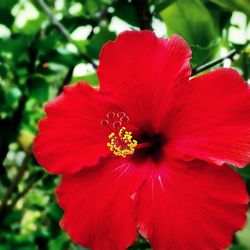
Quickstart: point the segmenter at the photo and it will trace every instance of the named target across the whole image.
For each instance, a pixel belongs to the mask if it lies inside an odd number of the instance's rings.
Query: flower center
[[[107,144],[107,145],[112,153],[116,156],[124,157],[125,158],[128,154],[129,155],[133,154],[137,145],[137,141],[133,139],[132,134],[132,132],[128,131],[124,125],[125,123],[129,121],[129,117],[123,112],[120,112],[116,113],[112,111],[108,112],[106,116],[108,118],[101,121],[101,125],[107,127],[112,131],[109,135],[108,137],[110,141]]]
[[[164,134],[160,133],[155,133],[152,129],[148,129],[146,130],[141,130],[137,137],[139,143],[138,144],[136,152],[133,154],[132,159],[133,160],[137,162],[143,162],[149,159],[156,163],[160,162],[164,155],[164,147],[165,147],[167,143],[167,139]]]

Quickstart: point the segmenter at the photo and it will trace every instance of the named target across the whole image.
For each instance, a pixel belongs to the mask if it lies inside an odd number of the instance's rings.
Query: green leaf
[[[28,82],[29,83],[28,86],[29,96],[32,98],[36,99],[38,103],[42,104],[44,102],[48,100],[49,96],[49,85],[45,78],[41,76],[37,75],[32,77],[31,77]]]
[[[248,249],[243,246],[239,245],[234,245],[230,247],[229,250],[246,250]]]
[[[15,0],[1,0],[0,3],[0,8],[3,9],[9,9],[9,10],[18,2]]]
[[[5,95],[7,105],[13,108],[15,108],[18,101],[21,96],[21,92],[19,88],[15,87],[10,88],[12,89],[6,91],[6,97]]]
[[[244,13],[250,18],[250,4],[249,0],[209,0],[212,2],[222,7],[231,11],[235,11],[236,10],[240,11]]]
[[[28,35],[33,35],[37,33],[41,28],[42,24],[46,19],[47,21],[47,16],[45,14],[41,13],[40,13],[38,17],[34,19],[27,20],[27,21],[23,27],[21,28],[22,32]]]
[[[14,19],[14,18],[8,9],[0,9],[0,23],[1,23],[9,27],[13,23]]]
[[[194,68],[207,62],[211,60],[216,55],[219,48],[218,44],[219,45],[221,40],[219,38],[212,41],[211,41],[209,45],[204,47],[197,45],[192,45],[190,46],[192,51],[192,57],[191,62],[192,68]]]
[[[51,33],[46,36],[45,36],[38,40],[38,45],[39,49],[47,55],[48,55],[47,53],[52,50],[56,47],[56,44],[60,42],[60,35],[58,33],[52,32]]]
[[[89,40],[89,43],[87,47],[87,52],[90,57],[98,58],[100,50],[104,43],[105,43],[110,40],[114,40],[116,36],[116,34],[115,33],[110,31],[106,28],[102,28],[98,33],[94,35],[92,39]]]
[[[177,0],[177,1],[165,9],[160,14],[167,27],[168,35],[174,34],[178,34],[182,36],[190,45],[197,45],[203,47],[207,46],[214,40],[218,37],[218,33],[217,29],[209,12],[200,0],[192,0],[194,1],[186,0]]]
[[[11,88],[3,89],[0,84],[0,101],[1,99],[0,106],[0,114],[5,116],[7,117],[11,117],[14,111],[18,104],[18,102],[22,94],[19,88],[13,86],[9,87]]]
[[[49,241],[48,248],[50,250],[66,249],[64,247],[65,243],[67,243],[69,239],[68,238],[65,233],[61,233],[59,236],[54,239],[52,239]]]
[[[111,4],[112,0],[92,0],[90,1],[86,1],[84,5],[83,6],[85,9],[86,14],[95,15],[99,12],[101,12],[104,6],[107,5]]]
[[[50,55],[45,55],[45,56],[50,64],[52,65],[51,63],[64,65],[69,67],[75,65],[79,60],[79,56],[73,53],[68,51],[68,50],[61,48],[60,49],[52,51]]]
[[[93,14],[97,12],[99,10],[101,6],[100,5],[100,1],[96,0],[92,0],[90,1],[86,1],[85,6],[87,10],[88,13]]]
[[[11,250],[10,246],[6,245],[2,245],[1,247],[0,245],[0,250]]]
[[[170,5],[176,1],[177,0],[155,0],[156,9],[155,10],[156,12],[160,12]]]
[[[250,181],[250,165],[244,168],[236,168],[237,172],[239,172],[241,176],[245,178],[245,179],[249,179]]]
[[[250,209],[247,214],[247,222],[244,228],[240,231],[236,233],[236,236],[240,245],[245,247],[245,249],[250,249],[250,236],[249,238],[250,232]]]
[[[49,214],[51,218],[56,219],[54,220],[59,221],[63,214],[63,211],[62,210],[57,204],[53,203],[52,204],[48,204],[47,206],[48,214]]]
[[[1,78],[3,78],[7,77],[8,71],[8,65],[6,64],[1,64],[0,62],[0,74]]]
[[[4,223],[7,224],[13,225],[14,222],[15,224],[15,222],[20,220],[22,217],[22,212],[20,210],[16,210],[6,216],[4,219]]]
[[[138,20],[135,8],[131,3],[128,3],[124,1],[125,2],[116,2],[118,3],[114,6],[115,10],[114,15],[118,17],[128,23],[134,26],[138,26]]]
[[[15,62],[17,62],[24,58],[23,57],[27,56],[27,50],[29,45],[31,41],[29,37],[27,36],[22,35],[14,38],[4,39],[5,40],[0,40],[0,54],[3,53],[8,53],[12,54],[12,57]]]
[[[76,82],[85,81],[89,83],[91,85],[95,87],[99,85],[98,77],[96,73],[91,73],[86,75],[74,77],[72,78],[72,82]]]
[[[232,66],[232,67],[236,67],[242,74],[243,78],[247,81],[249,78],[250,80],[250,47],[248,48],[247,48],[240,53],[240,55],[237,60],[233,61]]]
[[[1,0],[0,3],[0,23],[6,25],[9,29],[14,21],[14,17],[11,13],[12,6],[13,7],[16,3],[18,1],[14,0]]]

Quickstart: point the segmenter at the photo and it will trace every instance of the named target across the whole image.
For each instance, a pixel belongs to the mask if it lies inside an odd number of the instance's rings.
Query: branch
[[[27,153],[23,161],[22,165],[19,169],[14,179],[9,187],[6,192],[2,199],[2,201],[0,207],[0,221],[4,214],[5,213],[8,201],[18,184],[24,175],[25,172],[28,165],[29,159],[30,159],[30,155],[28,154]]]
[[[17,109],[15,110],[11,119],[7,120],[0,121],[0,129],[3,127],[7,135],[10,133],[13,136],[2,144],[1,148],[0,157],[0,169],[4,169],[3,164],[4,159],[5,159],[8,152],[9,144],[16,139],[18,135],[20,124],[22,120],[25,107],[28,97],[26,94],[23,94],[19,101]],[[4,215],[7,205],[9,199],[12,195],[16,187],[22,179],[25,172],[27,164],[30,158],[30,154],[26,154],[25,158],[14,179],[9,186],[5,194],[4,195],[0,205],[0,218]],[[35,45],[37,40],[41,36],[39,31],[31,43],[28,50],[29,59],[29,63],[27,69],[30,77],[35,71],[35,65],[38,54],[38,51]],[[30,84],[29,83],[30,79],[29,77],[26,81],[26,85]]]
[[[55,18],[50,9],[43,0],[36,0],[36,1],[42,9],[44,12],[48,17],[51,22],[60,32],[64,37],[68,40],[70,36],[66,28]]]
[[[79,53],[79,54],[83,60],[89,63],[95,68],[97,68],[97,65],[86,55],[82,53],[81,49],[78,44],[77,44],[72,40],[68,31],[64,25],[59,21],[56,19],[49,7],[44,1],[45,0],[35,0],[39,6],[40,6],[43,11],[48,17],[53,26],[57,28],[60,33],[62,34],[65,39],[76,47]]]
[[[60,87],[59,88],[57,93],[60,94],[62,92],[65,85],[69,84],[70,81],[72,77],[74,68],[76,66],[71,66],[68,70],[68,72],[67,72],[63,81]]]
[[[232,59],[235,55],[239,53],[237,50],[233,50],[230,52],[225,56],[221,58],[214,60],[203,65],[199,66],[196,68],[192,70],[192,76],[199,74],[199,73],[204,71],[216,65],[221,63],[226,59]]]
[[[5,176],[5,168],[3,167],[3,163],[9,150],[9,144],[16,139],[16,138],[18,134],[20,124],[22,120],[23,114],[28,97],[25,93],[25,90],[21,89],[23,93],[23,94],[20,99],[18,105],[11,118],[0,120],[0,130],[5,131],[4,135],[3,133],[3,138],[0,138],[0,172],[1,176]],[[36,42],[40,37],[40,30],[35,36],[28,49],[29,61],[27,69],[29,74],[27,75],[31,76],[34,73],[35,69],[35,65],[38,54],[38,50],[36,46]],[[28,78],[25,85],[24,84],[23,88],[29,84],[30,78]],[[18,82],[19,82],[18,79],[14,79]]]
[[[0,174],[4,174],[4,170],[3,163],[9,150],[9,144],[14,140],[18,133],[19,125],[21,122],[23,114],[27,99],[27,95],[22,95],[20,99],[17,107],[13,114],[12,118],[8,118],[6,119],[0,120],[0,130],[5,131],[0,141]]]
[[[138,21],[139,21],[139,25],[141,30],[152,30],[152,13],[150,13],[149,4],[148,0],[132,0],[132,4],[134,5],[137,15]]]
[[[30,182],[28,184],[23,190],[22,192],[18,193],[14,200],[11,203],[7,208],[9,211],[13,209],[18,201],[26,195],[37,182],[43,179],[43,177],[45,177],[44,173],[40,174],[32,178]]]

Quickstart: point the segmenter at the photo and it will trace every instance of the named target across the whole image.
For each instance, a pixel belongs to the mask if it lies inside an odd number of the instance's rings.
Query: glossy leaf
[[[209,12],[200,0],[188,1],[190,0],[177,0],[177,1],[165,9],[160,14],[164,22],[166,23],[168,35],[170,35],[175,33],[181,35],[189,44],[193,45],[197,45],[205,47],[213,40],[217,38],[218,32],[214,22]]]
[[[217,4],[222,7],[231,11],[237,10],[245,13],[250,17],[250,5],[249,0],[229,0],[231,1],[225,0],[209,0],[212,2]]]

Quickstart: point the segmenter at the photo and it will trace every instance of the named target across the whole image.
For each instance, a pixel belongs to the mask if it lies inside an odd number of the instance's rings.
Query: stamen
[[[107,145],[109,148],[111,152],[113,152],[114,155],[119,156],[124,158],[128,155],[129,155],[133,154],[137,145],[137,141],[132,139],[132,133],[128,131],[127,131],[125,127],[122,127],[119,131],[118,135],[113,132],[109,135],[110,141]]]
[[[128,154],[129,155],[133,154],[137,145],[137,141],[132,139],[132,132],[127,131],[127,129],[123,126],[123,123],[128,122],[129,118],[124,112],[120,112],[116,113],[112,111],[109,111],[106,116],[109,119],[105,119],[101,121],[101,125],[109,128],[112,132],[108,135],[110,142],[106,143],[112,153],[116,156],[124,157],[125,158]]]

